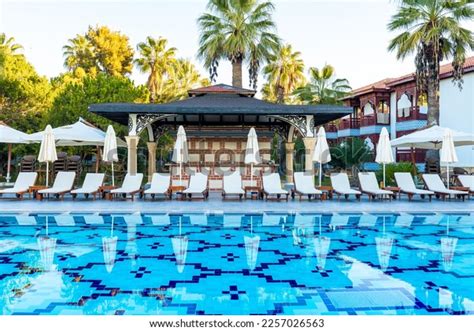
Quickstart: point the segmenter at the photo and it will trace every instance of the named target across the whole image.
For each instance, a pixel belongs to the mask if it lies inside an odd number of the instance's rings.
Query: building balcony
[[[359,129],[360,127],[360,122],[359,118],[350,118],[346,119],[342,119],[339,124],[338,128],[339,130],[354,129]]]
[[[390,123],[390,114],[388,113],[375,113],[377,114],[366,115],[361,118],[361,121],[360,126],[363,127],[381,125],[389,125]]]
[[[338,126],[335,123],[331,122],[332,123],[328,123],[324,125],[324,128],[326,132],[336,132],[336,134],[338,130]]]
[[[397,112],[397,122],[401,122],[419,120],[427,120],[427,114],[424,114],[420,113],[420,111],[419,107],[409,107],[411,108],[398,109]]]

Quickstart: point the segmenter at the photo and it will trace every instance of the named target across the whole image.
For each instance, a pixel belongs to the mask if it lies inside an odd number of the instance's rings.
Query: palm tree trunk
[[[440,113],[439,90],[439,62],[437,56],[433,55],[429,57],[428,68],[428,74],[426,82],[427,86],[427,100],[428,104],[427,125],[439,125]],[[439,161],[439,152],[436,150],[428,150],[426,156],[426,160]]]
[[[232,85],[236,87],[242,88],[242,58],[235,59],[237,60],[232,61]]]
[[[284,88],[280,85],[278,85],[277,90],[277,103],[281,104],[282,103],[284,102],[285,93]]]

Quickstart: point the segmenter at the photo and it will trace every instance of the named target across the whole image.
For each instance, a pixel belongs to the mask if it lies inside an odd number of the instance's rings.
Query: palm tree
[[[23,47],[19,44],[15,43],[15,41],[13,37],[7,38],[6,34],[4,33],[0,33],[0,52],[4,55],[14,54],[18,51],[23,49]]]
[[[298,99],[305,103],[312,104],[340,104],[340,99],[347,95],[350,92],[351,88],[347,79],[336,79],[334,67],[330,65],[326,65],[320,70],[314,66],[309,69],[310,80],[308,84],[295,90],[294,94],[296,95]]]
[[[472,32],[461,26],[462,21],[474,20],[474,13],[473,0],[400,0],[400,6],[398,11],[391,19],[388,25],[389,31],[402,31],[399,35],[391,40],[388,49],[396,52],[398,59],[403,59],[411,54],[416,54],[415,61],[416,66],[417,86],[420,94],[426,94],[428,105],[428,125],[439,123],[439,75],[440,61],[451,57],[454,71],[453,79],[461,89],[462,84],[463,66],[467,52],[474,49],[474,40]]]
[[[283,103],[288,96],[288,95],[292,93],[294,89],[302,85],[305,81],[304,70],[304,63],[301,57],[301,52],[293,52],[291,45],[287,44],[279,49],[276,53],[270,56],[268,64],[263,68],[263,72],[266,77],[269,85],[265,87],[263,91],[273,90],[271,94],[276,95],[276,103]]]
[[[97,73],[95,62],[91,59],[95,58],[94,47],[86,36],[82,35],[76,35],[76,37],[68,40],[68,44],[63,47],[63,55],[65,58],[64,66],[69,70],[73,72],[77,69],[81,68],[88,73],[93,74]]]
[[[160,95],[160,102],[168,102],[186,97],[189,90],[203,86],[206,86],[210,84],[209,79],[203,79],[193,63],[186,59],[177,59],[173,64],[168,76],[168,78],[164,84],[164,89],[162,95]]]
[[[214,81],[217,75],[217,69],[220,59],[228,59],[232,65],[232,85],[242,88],[242,65],[244,61],[248,63],[250,86],[256,89],[258,73],[261,63],[267,61],[271,53],[275,51],[280,42],[275,32],[275,25],[271,16],[275,6],[270,1],[248,0],[209,0],[208,6],[209,12],[200,16],[198,20],[200,31],[200,44],[197,56],[204,61],[204,65],[209,69],[211,81]]]
[[[164,38],[160,37],[157,40],[151,37],[147,37],[146,42],[139,43],[137,46],[137,50],[139,51],[140,57],[134,60],[134,62],[143,73],[149,73],[147,84],[150,94],[151,102],[157,102],[159,92],[163,89],[163,85],[166,77],[173,68],[173,65],[176,60],[175,57],[177,49],[173,47],[167,48],[168,41]]]

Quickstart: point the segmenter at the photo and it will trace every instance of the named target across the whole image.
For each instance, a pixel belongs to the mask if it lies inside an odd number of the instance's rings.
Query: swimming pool
[[[474,215],[467,213],[439,214],[420,213],[354,214],[281,213],[237,214],[215,212],[210,214],[197,213],[177,214],[1,214],[0,219],[0,314],[170,314],[174,315],[215,314],[285,314],[289,315],[312,314],[330,315],[349,314],[474,314]]]

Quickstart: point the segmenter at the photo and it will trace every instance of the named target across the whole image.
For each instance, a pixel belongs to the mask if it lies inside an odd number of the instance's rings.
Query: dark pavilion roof
[[[223,125],[226,120],[226,114],[228,119],[235,118],[227,124],[231,124],[247,115],[254,117],[278,115],[315,115],[315,125],[320,125],[352,113],[352,107],[329,105],[288,105],[271,103],[254,98],[255,91],[220,84],[188,91],[190,96],[186,99],[163,104],[114,103],[93,104],[88,107],[90,111],[97,114],[122,124],[128,124],[128,114],[148,114],[157,115],[172,114],[183,119],[199,116],[202,124],[202,117],[220,116],[219,120]]]

